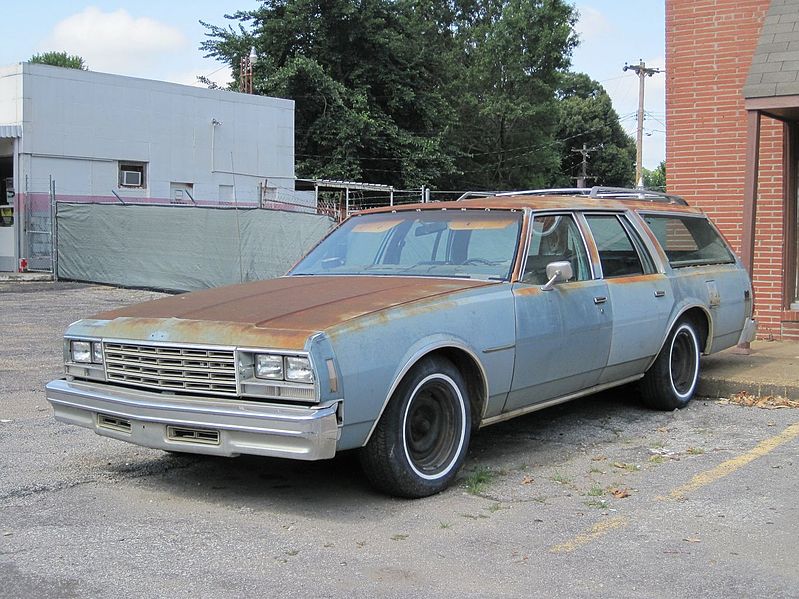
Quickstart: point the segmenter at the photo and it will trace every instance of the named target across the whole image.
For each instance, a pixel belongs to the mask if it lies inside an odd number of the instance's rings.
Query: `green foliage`
[[[653,170],[643,168],[643,181],[645,189],[664,192],[666,191],[666,164],[664,160]]]
[[[518,189],[544,186],[558,170],[559,157],[553,138],[557,125],[556,87],[559,73],[569,66],[571,53],[577,42],[573,27],[576,17],[573,7],[559,0],[485,0],[456,3],[454,72],[455,80],[452,101],[459,116],[458,126],[451,136],[452,144],[458,151],[459,172],[446,183],[452,189]]]
[[[622,131],[605,90],[589,79],[571,75],[571,88],[565,85],[571,54],[577,43],[574,7],[565,0],[360,0],[264,0],[258,8],[229,14],[227,27],[204,23],[207,39],[201,46],[207,55],[231,65],[237,78],[240,59],[254,47],[258,58],[254,66],[254,93],[295,99],[295,147],[298,176],[361,180],[391,184],[406,189],[427,185],[443,189],[517,189],[562,184],[572,171],[571,146],[557,140],[569,136],[574,146],[607,144],[591,163],[604,185],[632,182],[629,138]]]
[[[68,55],[66,51],[58,52],[52,51],[42,53],[33,55],[29,60],[30,63],[36,63],[68,68],[84,70],[89,70],[83,58],[77,55]]]
[[[589,177],[587,185],[629,186],[634,184],[635,168],[635,141],[622,128],[609,96],[602,86],[584,73],[566,73],[561,80],[558,93],[560,100],[560,118],[557,136],[562,141],[561,162],[561,175],[554,184],[562,186],[574,186],[574,180],[581,172],[582,154],[571,150],[582,149],[583,143],[590,152],[587,170]]]

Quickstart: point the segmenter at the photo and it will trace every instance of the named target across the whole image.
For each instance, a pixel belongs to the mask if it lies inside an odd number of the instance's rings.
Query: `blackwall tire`
[[[401,497],[416,498],[432,495],[446,489],[455,478],[465,459],[470,438],[471,418],[468,390],[461,374],[451,362],[441,357],[424,358],[410,370],[397,388],[366,446],[361,449],[360,458],[363,469],[371,484],[382,492]]]
[[[700,337],[696,327],[691,320],[683,319],[676,323],[654,363],[647,372],[641,382],[641,390],[644,402],[651,408],[661,410],[672,410],[685,407],[693,397],[699,377],[701,352],[699,342]]]

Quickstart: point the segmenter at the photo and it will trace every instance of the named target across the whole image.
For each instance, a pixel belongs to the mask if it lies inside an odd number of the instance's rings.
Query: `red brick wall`
[[[759,37],[762,23],[770,4],[770,0],[666,0],[666,39],[667,189],[685,197],[690,203],[708,212],[736,250],[740,253],[746,145],[746,115],[742,91]],[[790,323],[781,324],[783,307],[783,132],[781,123],[765,117],[762,121],[758,205],[754,275],[756,315],[760,323],[760,336],[787,337],[797,334]]]

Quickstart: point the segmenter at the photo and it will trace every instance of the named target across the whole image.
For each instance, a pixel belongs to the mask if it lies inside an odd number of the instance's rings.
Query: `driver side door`
[[[607,303],[608,288],[606,282],[595,276],[582,231],[571,213],[535,215],[531,222],[529,245],[522,280],[513,286],[516,326],[516,349],[512,387],[504,408],[506,412],[574,393],[597,384],[609,356],[612,330],[610,307]],[[566,260],[572,265],[573,277],[546,290],[546,264]]]

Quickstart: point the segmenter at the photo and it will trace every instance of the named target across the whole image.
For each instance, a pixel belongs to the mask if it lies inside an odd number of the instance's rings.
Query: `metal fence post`
[[[56,188],[56,181],[51,177],[51,186],[50,190],[51,210],[51,268],[54,280],[58,281],[58,255],[57,232],[57,211]]]

